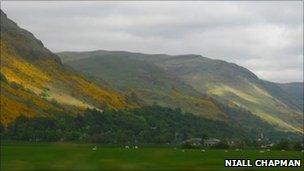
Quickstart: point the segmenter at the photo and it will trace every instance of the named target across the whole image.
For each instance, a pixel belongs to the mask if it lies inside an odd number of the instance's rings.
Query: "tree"
[[[127,102],[132,103],[139,104],[140,100],[137,94],[135,94],[137,93],[133,91],[128,95],[127,96],[126,100],[127,98]]]
[[[209,137],[205,134],[202,134],[201,139],[201,144],[204,144],[204,141]]]
[[[103,101],[101,104],[101,109],[105,112],[109,111],[110,110],[109,105],[105,102]]]
[[[303,149],[301,142],[295,142],[293,146],[293,150],[300,151]]]
[[[280,150],[288,150],[290,146],[290,145],[289,141],[285,140],[282,140],[274,146],[275,149]]]
[[[0,81],[7,82],[8,82],[6,77],[5,76],[5,75],[0,72]]]
[[[213,148],[218,149],[228,149],[229,147],[229,145],[225,142],[220,142],[216,144],[213,146]]]

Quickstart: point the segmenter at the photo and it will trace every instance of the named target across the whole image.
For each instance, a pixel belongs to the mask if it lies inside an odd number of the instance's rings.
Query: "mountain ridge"
[[[171,75],[181,80],[192,87],[197,91],[203,94],[207,94],[212,97],[222,102],[227,103],[231,102],[242,108],[252,111],[256,115],[262,118],[272,124],[284,129],[302,132],[302,124],[301,119],[303,111],[301,107],[301,103],[295,100],[279,86],[275,83],[270,82],[259,79],[256,75],[249,70],[236,64],[220,60],[216,60],[201,56],[202,55],[171,55],[155,54],[131,53],[123,51],[116,51],[112,52],[103,50],[99,51],[83,52],[64,52],[58,53],[64,63],[76,68],[81,72],[83,66],[94,57],[95,61],[99,58],[106,60],[115,56],[121,60],[138,60],[153,64],[159,67]],[[94,71],[105,66],[101,65],[100,67],[96,67],[85,75],[94,75]]]

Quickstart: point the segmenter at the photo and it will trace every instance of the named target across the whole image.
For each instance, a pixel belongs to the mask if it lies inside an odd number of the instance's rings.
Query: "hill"
[[[93,53],[89,53],[92,57],[84,58],[77,58],[80,60],[74,61],[70,61],[69,65],[75,69],[82,72],[95,81],[108,86],[128,95],[131,102],[138,102],[142,105],[151,105],[156,103],[160,105],[167,106],[175,108],[178,107],[190,112],[213,119],[224,119],[225,116],[213,102],[202,94],[183,82],[178,78],[169,74],[159,67],[154,64],[145,61],[128,58],[126,56],[118,54],[108,54],[104,56],[97,56]]]
[[[199,91],[204,92],[221,101],[231,101],[239,106],[243,107],[251,111],[256,115],[273,124],[284,129],[286,129],[302,131],[302,126],[303,124],[301,107],[297,105],[294,99],[273,83],[261,80],[254,74],[247,69],[234,64],[223,61],[209,59],[201,56],[186,55],[165,59],[167,60],[158,60],[153,62],[160,66],[173,75],[178,75],[183,80],[194,88]]]
[[[167,75],[167,77],[179,81],[174,84],[187,85],[182,87],[192,87],[187,89],[178,89],[183,95],[188,94],[183,92],[183,90],[188,91],[188,89],[202,96],[208,95],[222,103],[245,109],[250,111],[255,115],[270,123],[276,127],[285,130],[289,130],[302,132],[303,120],[303,110],[301,104],[288,93],[275,83],[270,82],[259,79],[256,75],[247,69],[232,63],[219,60],[215,60],[197,55],[179,55],[175,56],[160,54],[150,55],[146,54],[118,51],[109,51],[99,50],[101,51],[83,52],[63,52],[58,54],[66,64],[88,75],[97,78],[103,78],[103,82],[112,82],[121,89],[130,86],[117,80],[124,80],[124,82],[133,82],[132,88],[142,89],[149,87],[140,85],[145,81],[141,79],[134,80],[134,74],[144,73],[148,75],[156,72],[148,70],[145,66],[149,65],[162,71],[162,75]],[[140,67],[145,70],[134,72],[130,72],[126,69]],[[125,68],[124,72],[125,76],[119,77],[115,71]],[[202,114],[198,111],[193,111],[192,102],[183,106],[190,106],[190,111],[197,114]],[[156,80],[162,77],[157,75],[153,78]],[[171,93],[167,91],[162,92],[168,96]],[[181,108],[187,111],[188,109],[180,105]],[[226,115],[217,115],[218,118]],[[107,75],[111,78],[112,80],[107,79]],[[134,66],[130,67],[128,63],[130,63]],[[133,77],[127,76],[128,74],[133,75]],[[188,101],[184,101],[180,103],[185,103]]]
[[[133,107],[138,105],[127,103],[125,96],[96,84],[90,81],[80,74],[62,64],[59,57],[44,47],[41,41],[35,38],[33,34],[21,28],[15,23],[7,17],[5,13],[1,10],[1,123],[6,124],[12,121],[17,117],[21,115],[29,116],[46,115],[56,112],[74,112],[88,108],[94,108],[102,110],[105,104],[114,109]]]

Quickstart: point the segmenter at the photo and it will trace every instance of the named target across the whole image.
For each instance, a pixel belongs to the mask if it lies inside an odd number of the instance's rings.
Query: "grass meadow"
[[[262,153],[258,150],[242,150],[238,151],[234,150],[210,150],[206,149],[204,152],[198,149],[182,149],[171,147],[140,147],[137,149],[132,148],[128,149],[121,147],[107,147],[97,146],[97,150],[93,150],[94,145],[84,144],[62,143],[2,143],[1,148],[1,171],[18,170],[56,171],[75,170],[103,170],[108,171],[113,170],[118,171],[122,170],[131,171],[140,171],[144,170],[151,171],[171,171],[175,170],[182,171],[200,170],[213,171],[238,170],[303,170],[303,163],[301,168],[224,168],[224,158],[264,159],[267,158],[282,158],[297,159],[301,158],[303,160],[303,153],[294,151],[266,151]]]

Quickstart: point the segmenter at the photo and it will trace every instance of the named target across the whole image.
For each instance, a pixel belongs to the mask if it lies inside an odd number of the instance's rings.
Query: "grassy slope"
[[[285,159],[303,159],[303,156],[301,152],[289,151],[273,151],[262,153],[256,150],[247,150],[239,151],[229,150],[228,152],[224,152],[224,150],[206,150],[206,152],[202,152],[199,150],[186,150],[183,153],[181,149],[174,149],[173,147],[161,148],[158,147],[150,148],[129,149],[119,148],[99,147],[96,152],[92,150],[93,145],[59,144],[16,144],[14,145],[7,145],[1,146],[1,170],[5,171],[12,170],[42,170],[127,170],[198,170],[206,170],[211,171],[228,170],[223,165],[224,159],[231,158],[241,158],[254,160],[255,159],[265,159],[270,158],[279,159],[283,157]],[[250,168],[250,170],[288,170],[290,169],[284,167],[282,168]],[[300,168],[289,168],[292,170],[302,170],[303,166]],[[232,170],[244,170],[245,168],[234,169]]]
[[[75,57],[79,60],[73,61],[69,61],[68,65],[86,74],[100,83],[105,83],[110,87],[114,88],[119,91],[129,94],[133,92],[139,100],[138,101],[143,105],[149,105],[156,103],[164,106],[179,107],[186,111],[195,113],[195,114],[204,116],[208,118],[219,119],[224,119],[224,115],[213,102],[208,99],[204,98],[202,94],[195,90],[190,86],[184,83],[177,78],[167,73],[160,68],[150,63],[125,57],[119,54],[114,54],[102,56],[95,56],[99,54],[90,53],[85,55],[81,60],[80,57]],[[65,56],[69,59],[69,54]],[[80,56],[77,52],[76,54]]]
[[[31,117],[37,113],[41,114],[42,115],[48,113],[45,111],[49,111],[52,110],[56,112],[60,112],[62,110],[57,106],[52,104],[38,96],[33,93],[30,92],[21,87],[15,87],[15,88],[8,83],[6,82],[1,82],[1,123],[5,124],[9,122],[14,119],[21,114],[27,114],[27,116]]]
[[[303,100],[304,100],[303,97],[304,83],[302,82],[296,82],[292,83],[285,83],[277,84],[279,87],[290,95],[293,96],[293,97],[299,106],[301,106],[302,112],[303,110],[303,103],[304,105]]]
[[[43,113],[42,110],[44,110],[46,105],[53,110],[58,109],[52,107],[49,100],[55,100],[64,105],[71,105],[80,108],[91,107],[102,108],[102,105],[106,103],[113,108],[123,108],[137,106],[126,103],[126,98],[118,93],[108,90],[89,81],[86,78],[72,70],[62,65],[58,57],[43,46],[44,45],[29,32],[18,27],[14,22],[7,18],[5,14],[1,11],[1,73],[7,80],[8,84],[4,85],[1,84],[1,91],[7,92],[4,94],[1,93],[1,115],[6,117],[1,117],[1,123],[5,124],[22,114],[32,116]],[[36,106],[42,109],[40,110],[30,110],[28,106],[25,102],[33,101],[34,98],[37,101]],[[27,91],[21,91],[17,92],[9,86],[13,84],[19,84]],[[41,94],[43,93],[48,95],[44,98],[49,101],[42,99]],[[16,100],[12,99],[13,95]],[[19,97],[23,100],[18,99]]]
[[[274,83],[261,80],[258,77],[248,70],[235,64],[224,62],[226,61],[214,60],[197,55],[183,55],[177,56],[161,55],[149,55],[137,53],[124,52],[96,51],[90,52],[79,52],[75,53],[69,52],[58,53],[66,63],[86,71],[91,69],[91,72],[86,74],[94,74],[95,73],[102,74],[102,72],[96,72],[97,68],[103,71],[105,66],[101,64],[100,67],[89,68],[87,64],[92,65],[90,58],[94,57],[108,60],[114,56],[120,60],[131,62],[135,60],[145,62],[149,64],[155,64],[166,72],[170,74],[170,77],[176,78],[191,86],[197,91],[208,94],[220,101],[226,103],[232,103],[251,111],[265,120],[285,130],[302,131],[302,127],[303,123],[301,118],[303,113],[302,106],[291,96]],[[108,71],[103,75],[112,71],[115,72],[116,67],[107,68]],[[122,67],[129,67],[127,65]],[[127,76],[124,80],[129,78]]]
[[[182,78],[186,82],[191,85],[196,89],[200,91],[205,91],[220,100],[225,101],[231,101],[251,111],[262,118],[284,129],[297,131],[301,131],[303,123],[301,119],[302,117],[300,106],[297,106],[293,98],[278,87],[272,83],[261,80],[248,70],[237,65],[217,60],[213,60],[199,56],[178,56],[180,57],[173,58],[163,61],[157,61],[156,63],[167,71]]]

